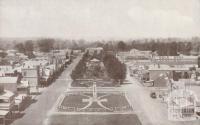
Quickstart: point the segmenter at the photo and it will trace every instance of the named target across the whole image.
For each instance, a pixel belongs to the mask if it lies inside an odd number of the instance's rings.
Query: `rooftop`
[[[17,83],[18,79],[18,77],[0,77],[0,83],[9,83],[7,84],[12,83],[10,84],[15,83],[13,84]]]
[[[94,62],[99,62],[101,61],[95,58],[89,61]]]
[[[9,111],[4,110],[0,110],[0,116],[4,116],[8,114]]]
[[[0,94],[0,99],[7,99],[13,96],[15,94],[12,92],[7,90],[3,90],[5,91]]]
[[[149,68],[149,70],[167,70],[171,71],[172,70],[185,71],[189,70],[189,68],[185,66],[182,66],[180,67],[181,66],[177,67],[179,66],[171,67],[168,65],[158,65],[160,66],[156,65],[150,65]]]

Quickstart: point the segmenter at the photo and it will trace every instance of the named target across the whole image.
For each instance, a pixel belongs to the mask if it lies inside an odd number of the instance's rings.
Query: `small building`
[[[87,62],[86,67],[90,70],[92,70],[96,67],[101,67],[102,62],[99,60],[95,58],[93,58],[93,59]]]

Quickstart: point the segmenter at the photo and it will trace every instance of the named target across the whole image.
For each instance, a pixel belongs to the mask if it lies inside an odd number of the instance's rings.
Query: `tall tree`
[[[169,43],[170,45],[169,49],[168,49],[170,57],[171,56],[177,56],[178,55],[177,50],[178,46],[177,48],[177,43],[175,42]]]
[[[121,63],[115,56],[110,54],[106,54],[103,59],[103,62],[105,66],[109,77],[115,80],[116,82],[120,82],[120,84],[122,84],[124,79],[125,79],[126,75],[126,68],[125,64]]]
[[[119,41],[121,42],[118,42],[117,49],[118,47],[118,51],[126,51],[127,47],[127,46],[123,41]]]
[[[191,50],[192,50],[192,43],[190,42],[189,41],[186,45],[185,52],[188,56],[189,55]]]
[[[7,53],[5,52],[0,52],[0,56],[1,58],[5,58],[7,55]]]
[[[25,52],[25,48],[23,43],[17,43],[15,46],[15,50],[16,48],[19,52],[24,53]]]
[[[34,46],[33,41],[29,40],[25,42],[24,47],[26,51],[30,52],[34,50]]]
[[[54,48],[54,46],[55,40],[53,39],[42,39],[38,41],[38,46],[40,51],[43,52],[48,52]]]

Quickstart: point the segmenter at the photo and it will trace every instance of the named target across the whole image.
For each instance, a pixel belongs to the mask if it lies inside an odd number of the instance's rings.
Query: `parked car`
[[[150,95],[150,97],[154,99],[157,98],[156,93],[155,92],[151,92]]]

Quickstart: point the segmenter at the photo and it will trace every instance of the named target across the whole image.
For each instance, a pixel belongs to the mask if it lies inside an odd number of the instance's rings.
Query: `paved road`
[[[45,120],[48,112],[56,101],[60,94],[66,90],[67,86],[71,83],[70,74],[72,70],[76,65],[79,61],[82,56],[79,56],[79,57],[75,59],[71,65],[66,68],[59,78],[50,86],[42,92],[42,94],[37,97],[37,102],[32,104],[24,111],[25,115],[21,118],[14,121],[11,125],[41,125],[43,124],[43,120]]]
[[[173,122],[168,120],[167,111],[167,105],[158,100],[152,99],[149,94],[150,93],[149,89],[144,87],[135,79],[130,77],[128,73],[127,76],[127,78],[132,84],[127,85],[123,86],[123,87],[128,94],[130,102],[131,102],[135,111],[143,125],[200,125],[200,120],[191,122]]]

